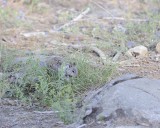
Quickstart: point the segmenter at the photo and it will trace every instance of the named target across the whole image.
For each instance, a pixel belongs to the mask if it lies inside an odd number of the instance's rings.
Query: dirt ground
[[[4,5],[3,0],[0,0],[0,6],[4,6],[7,8],[11,8],[18,11],[19,18],[20,22],[13,18],[9,20],[3,21],[2,20],[0,34],[1,43],[9,49],[15,49],[18,51],[22,51],[26,54],[33,52],[37,54],[41,52],[51,54],[67,55],[73,52],[73,51],[69,49],[70,45],[78,44],[83,45],[101,45],[101,42],[106,42],[105,36],[100,40],[98,34],[94,33],[96,29],[96,25],[99,25],[105,28],[112,28],[117,25],[123,24],[126,18],[132,17],[131,19],[141,20],[146,18],[145,10],[149,9],[155,11],[160,8],[160,5],[155,6],[151,4],[153,3],[148,4],[145,2],[141,2],[138,0],[129,1],[131,0],[99,0],[98,2],[89,0],[72,0],[68,1],[64,0],[61,1],[57,0],[52,1],[50,0],[46,0],[37,4],[37,5],[28,7],[28,4],[24,4],[21,0],[14,0],[8,1],[7,5]],[[22,127],[26,128],[30,127],[35,128],[67,128],[58,118],[55,113],[47,113],[43,114],[41,113],[35,112],[36,110],[24,107],[10,103],[2,103],[0,106],[0,127],[5,128],[18,128]],[[141,76],[153,78],[160,79],[160,56],[153,50],[149,52],[149,57],[143,58],[126,59],[122,56],[119,61],[120,65],[117,70],[119,75],[127,73],[135,73]],[[65,31],[55,31],[65,24],[69,22],[83,12],[87,7],[90,7],[91,11],[85,15],[85,16],[74,23],[70,26],[78,26],[79,28],[75,27],[72,31],[67,26]],[[113,51],[105,47],[100,47],[103,52],[107,55]],[[98,57],[89,53],[89,55],[93,61],[99,61]],[[98,125],[91,125],[92,128],[104,128],[105,126],[96,124]],[[13,20],[20,25],[18,28],[13,22],[9,22],[11,20]],[[20,54],[17,56],[24,56],[24,54]],[[31,36],[24,35],[30,33]],[[104,33],[100,33],[100,35],[106,35]],[[34,33],[36,33],[36,36],[32,36]],[[100,44],[95,44],[98,42]],[[154,59],[157,57],[159,59]]]
[[[17,101],[11,100],[3,100],[2,102],[1,100],[0,113],[0,122],[1,128],[23,128],[21,127],[27,128],[31,127],[32,128],[64,128],[64,124],[59,119],[56,115],[55,113],[45,113],[47,114],[42,113],[38,113],[37,109],[32,109],[28,107],[24,107],[18,104]]]

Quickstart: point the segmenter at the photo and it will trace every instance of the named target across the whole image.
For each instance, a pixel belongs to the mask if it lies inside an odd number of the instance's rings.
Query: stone
[[[87,125],[85,124],[83,124],[77,127],[78,128],[87,128]]]
[[[127,56],[130,57],[138,57],[136,56],[143,57],[147,57],[148,55],[148,50],[145,46],[139,45],[141,46],[137,46],[128,50],[126,53]]]
[[[122,119],[125,121],[128,120],[132,122],[131,126],[137,126],[137,124],[144,126],[160,126],[160,92],[159,94],[160,86],[160,80],[145,78],[137,77],[139,76],[132,76],[126,77],[126,76],[121,78],[121,79],[114,80],[98,90],[99,91],[93,91],[93,92],[92,96],[86,96],[86,97],[83,104],[85,109],[81,109],[83,110],[87,110],[88,105],[93,110],[91,114],[89,115],[83,115],[82,117],[83,121],[86,117],[93,117],[97,121],[103,118],[105,120],[103,121],[108,121]],[[125,124],[119,124],[121,125],[116,125],[119,126],[125,126]]]
[[[156,44],[151,44],[148,46],[148,50],[151,51],[155,51],[156,48]]]
[[[113,31],[124,33],[126,33],[127,30],[123,25],[119,24],[117,25],[113,28]]]
[[[156,46],[156,50],[159,54],[160,52],[160,41]]]
[[[6,98],[2,100],[1,100],[0,104],[3,105],[14,106],[18,106],[19,102],[18,100],[11,100],[7,98]]]
[[[131,48],[135,47],[136,46],[136,42],[132,41],[128,41],[126,44],[126,47],[130,49]]]

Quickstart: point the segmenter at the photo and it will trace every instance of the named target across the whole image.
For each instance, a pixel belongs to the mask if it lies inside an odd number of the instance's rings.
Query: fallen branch
[[[102,51],[98,48],[96,46],[92,46],[80,45],[70,45],[69,48],[72,48],[78,50],[88,50],[94,52],[102,59],[104,65],[105,64],[107,63],[106,57],[103,51]]]
[[[90,12],[90,8],[87,8],[87,9],[75,18],[69,22],[63,25],[56,30],[57,31],[64,29],[65,27],[69,27],[70,26],[75,22],[83,18],[86,14]]]
[[[112,61],[113,59],[113,62],[117,61],[119,58],[121,54],[121,51],[117,52],[117,54],[113,57]]]
[[[26,38],[37,36],[46,36],[46,33],[44,32],[29,32],[27,33],[21,33],[20,35],[24,36]]]
[[[107,13],[113,17],[113,15],[107,10],[99,4],[97,2],[93,1],[90,1],[97,6],[102,9]]]
[[[150,20],[146,19],[129,19],[121,17],[106,17],[102,19],[105,20],[115,20],[128,21],[141,22],[146,22]],[[158,21],[157,20],[157,22],[158,22]]]
[[[121,17],[114,17],[111,12],[110,12],[107,10],[102,6],[98,3],[92,0],[91,2],[97,6],[102,9],[108,14],[112,17],[106,17],[103,19],[112,20],[121,20],[126,21],[126,20],[140,22],[146,22],[150,20],[142,19],[128,19]],[[160,21],[155,21],[158,22]]]
[[[58,113],[69,112],[71,111],[33,111],[34,113],[43,114],[53,114]]]
[[[96,47],[90,47],[91,50],[98,54],[101,59],[103,60],[103,64],[106,64],[107,60],[106,62],[106,57],[104,53],[105,52],[103,52],[99,49]]]
[[[140,67],[140,65],[139,64],[136,64],[132,65],[124,65],[121,67]]]
[[[43,37],[45,38],[51,36],[52,38],[57,37],[64,39],[65,39],[69,40],[73,42],[76,41],[80,41],[89,40],[90,38],[89,36],[80,34],[66,33],[61,31],[57,31],[49,30],[48,31],[44,32],[46,31],[32,32],[23,32],[19,34],[25,38],[38,37],[36,38]],[[5,42],[7,41],[4,37],[3,41]]]
[[[52,114],[59,113],[59,111],[33,111],[34,113],[43,114]]]

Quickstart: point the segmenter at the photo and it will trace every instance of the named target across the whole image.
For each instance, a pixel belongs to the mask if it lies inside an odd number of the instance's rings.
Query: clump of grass
[[[2,80],[3,78],[3,74],[0,74],[0,99],[4,96],[6,92],[9,88],[9,84],[4,80]]]
[[[8,84],[5,78],[5,74],[3,68],[6,69],[7,66],[9,66],[4,64],[6,63],[3,63],[3,60],[7,52],[6,51],[5,47],[1,44],[0,47],[0,99],[4,96],[5,92],[9,89],[9,82]]]
[[[25,67],[15,67],[14,72],[23,72],[23,75],[18,79],[18,83],[12,84],[9,89],[13,92],[12,96],[17,98],[30,104],[38,103],[41,106],[51,106],[56,110],[58,111],[58,114],[61,119],[66,123],[70,123],[74,121],[76,115],[74,114],[76,110],[76,104],[79,97],[85,91],[86,91],[91,88],[97,87],[104,84],[112,74],[115,67],[106,65],[107,66],[99,68],[93,67],[91,66],[87,60],[82,54],[80,55],[76,54],[73,58],[73,56],[68,58],[69,62],[73,61],[75,62],[78,69],[78,76],[74,78],[72,78],[68,81],[64,79],[62,79],[63,73],[64,72],[56,72],[48,73],[48,69],[44,67],[44,68],[40,66],[39,61],[40,60],[35,60],[31,57],[24,66]],[[8,66],[6,66],[6,70],[7,69],[7,67],[11,68]]]
[[[72,80],[74,90],[78,92],[85,91],[91,87],[94,87],[102,85],[110,78],[115,68],[115,65],[105,65],[100,67],[94,66],[96,67],[92,66],[91,65],[92,62],[90,62],[86,55],[82,53],[83,54],[77,55],[78,54],[74,55],[74,56],[71,61],[77,62],[76,63],[76,65],[79,70],[79,72],[78,77],[74,78],[73,81]]]
[[[8,7],[0,7],[0,22],[3,26],[1,27],[8,28],[14,27],[18,27],[24,24],[23,23],[22,21],[18,19],[18,15],[19,15],[17,11],[12,9]]]
[[[24,0],[23,3],[24,4],[29,5],[27,6],[30,12],[33,13],[37,13],[41,14],[47,11],[48,8],[44,7],[46,6],[38,7],[38,4],[43,1],[41,0]]]

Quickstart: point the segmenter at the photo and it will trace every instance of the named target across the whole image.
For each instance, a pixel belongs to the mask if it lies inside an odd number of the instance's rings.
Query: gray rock
[[[145,46],[141,45],[139,46],[137,46],[128,50],[126,53],[127,56],[130,57],[137,57],[138,56],[143,57],[147,57],[148,55],[148,50]]]
[[[126,76],[111,82],[103,87],[98,91],[97,92],[93,92],[92,96],[86,97],[84,104],[84,112],[85,110],[89,111],[90,108],[90,113],[85,114],[85,111],[83,116],[82,114],[82,119],[84,120],[89,117],[94,118],[98,121],[102,119],[106,121],[121,119],[128,119],[135,123],[135,127],[137,123],[138,124],[144,126],[152,126],[156,124],[156,126],[160,126],[160,80],[151,79],[145,78],[140,78],[136,76],[132,75],[127,78]]]
[[[136,46],[136,42],[132,41],[128,41],[126,44],[126,47],[130,49],[131,48],[135,47]]]
[[[126,33],[127,30],[123,25],[119,24],[117,25],[113,28],[114,31],[119,32]]]

